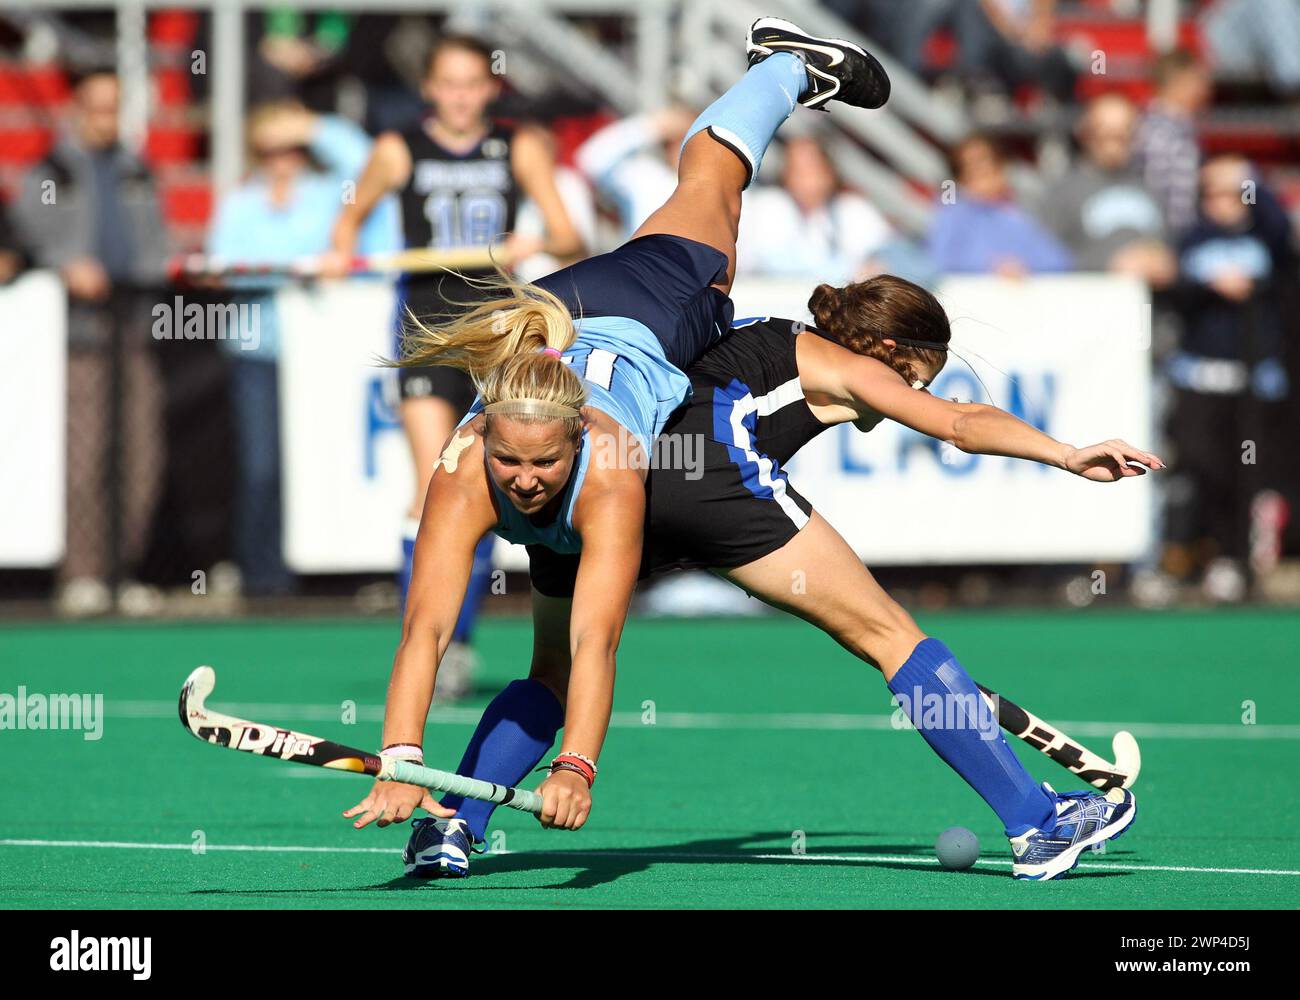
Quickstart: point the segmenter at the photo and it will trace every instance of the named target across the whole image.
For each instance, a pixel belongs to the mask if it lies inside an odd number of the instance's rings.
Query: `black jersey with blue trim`
[[[411,173],[400,195],[404,239],[407,249],[441,249],[489,245],[514,229],[520,191],[511,168],[512,129],[494,122],[480,142],[465,154],[450,152],[435,141],[422,123],[401,133],[411,155]]]
[[[695,404],[723,395],[736,400],[752,397],[752,415],[746,417],[756,449],[784,466],[798,450],[828,427],[816,419],[802,395],[795,349],[798,335],[826,336],[822,331],[798,321],[769,317],[736,319],[730,331],[687,370],[687,375],[691,378]],[[717,407],[713,439],[731,441],[731,429],[720,425],[727,418]],[[734,415],[749,409],[748,404],[728,412]]]

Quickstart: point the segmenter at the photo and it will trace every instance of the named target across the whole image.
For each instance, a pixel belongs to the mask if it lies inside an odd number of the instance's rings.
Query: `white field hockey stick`
[[[425,273],[445,270],[478,271],[493,269],[502,258],[499,245],[443,249],[412,249],[398,252],[352,257],[348,265],[348,273],[354,275],[373,274]],[[169,262],[168,273],[174,280],[267,278],[272,279],[307,279],[319,276],[323,264],[320,257],[306,257],[286,262],[271,262],[251,260],[236,261],[200,254],[186,254],[174,258]]]
[[[437,791],[493,802],[536,815],[541,811],[543,798],[535,792],[496,784],[362,751],[306,734],[264,724],[243,720],[208,709],[204,702],[215,686],[215,672],[210,666],[200,666],[191,673],[180,693],[179,712],[181,722],[192,735],[205,742],[228,748],[299,763],[370,775],[382,780],[411,784]]]
[[[1055,727],[982,685],[977,684],[987,702],[997,713],[1000,726],[1041,752],[1086,782],[1103,791],[1116,787],[1129,788],[1135,783],[1141,768],[1141,754],[1135,737],[1127,731],[1117,732],[1112,741],[1113,763],[1090,751]]]

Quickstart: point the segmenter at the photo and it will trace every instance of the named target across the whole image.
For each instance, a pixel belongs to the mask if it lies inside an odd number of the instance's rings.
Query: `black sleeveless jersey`
[[[723,395],[728,401],[750,395],[755,399],[753,437],[755,449],[784,466],[801,447],[828,428],[814,417],[804,398],[800,385],[795,349],[796,338],[801,335],[826,336],[821,331],[797,321],[767,317],[741,321],[686,371],[692,381],[693,399],[687,408],[711,407],[716,421],[731,418],[721,410]],[[721,428],[724,438],[730,433]]]
[[[518,188],[511,169],[511,149],[513,130],[494,123],[477,147],[464,155],[455,155],[434,142],[421,123],[401,134],[410,152],[412,163],[409,181],[399,192],[405,244],[408,249],[441,249],[471,246],[485,246],[513,230],[519,198]]]

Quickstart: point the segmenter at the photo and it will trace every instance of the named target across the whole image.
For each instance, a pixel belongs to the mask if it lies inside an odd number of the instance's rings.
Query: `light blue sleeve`
[[[940,272],[945,273],[957,272],[963,269],[957,248],[959,232],[964,220],[960,217],[959,206],[941,204],[937,208],[932,217],[926,240],[926,250]]]
[[[247,245],[248,234],[254,226],[251,211],[251,203],[243,187],[231,191],[220,201],[206,239],[206,250],[211,255],[228,258],[244,257],[241,248]]]
[[[330,173],[339,175],[346,179],[357,179],[364,168],[370,153],[372,141],[369,135],[354,123],[336,115],[323,115],[318,118],[310,145],[310,151]]]

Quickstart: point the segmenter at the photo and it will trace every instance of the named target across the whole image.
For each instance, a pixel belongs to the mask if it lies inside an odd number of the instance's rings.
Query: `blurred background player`
[[[541,250],[561,260],[578,254],[582,245],[556,187],[552,157],[545,139],[533,128],[512,129],[489,118],[488,108],[501,92],[490,49],[471,35],[442,35],[430,52],[422,91],[430,112],[411,129],[380,134],[357,185],[355,203],[345,206],[334,229],[332,273],[342,273],[344,261],[355,252],[358,228],[381,198],[389,192],[399,192],[404,241],[406,248],[488,247],[504,239],[498,258],[506,269]],[[401,420],[414,462],[416,484],[402,537],[403,564],[399,577],[403,607],[409,585],[416,535],[428,481],[443,445],[475,396],[469,377],[447,366],[400,370]],[[424,320],[440,320],[483,297],[474,274],[406,274],[399,283],[396,324],[400,334],[411,315]],[[469,587],[438,691],[443,700],[453,700],[468,690],[473,663],[468,645],[475,614],[490,581],[492,537],[481,541]],[[514,235],[515,214],[523,194],[533,201],[544,222],[545,237]]]

